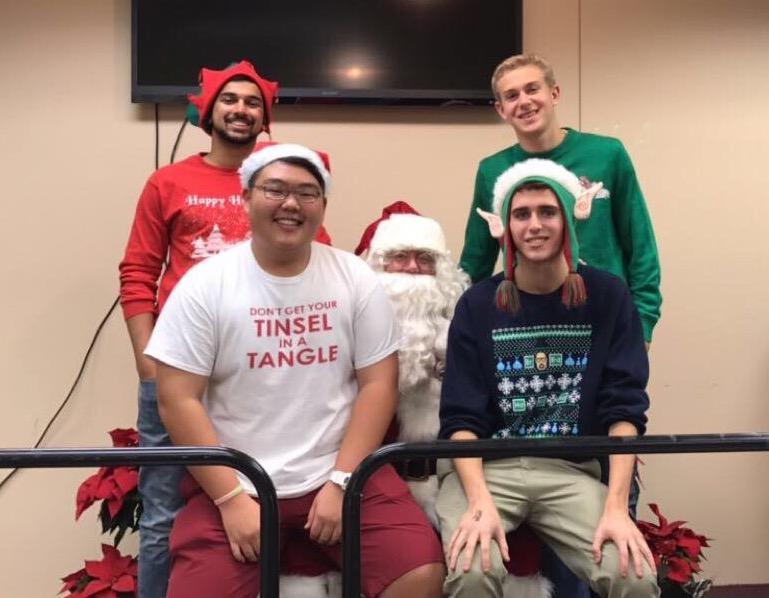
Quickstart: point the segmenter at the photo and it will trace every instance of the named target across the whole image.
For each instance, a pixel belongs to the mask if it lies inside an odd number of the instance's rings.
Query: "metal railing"
[[[488,459],[523,456],[584,458],[614,454],[711,453],[769,451],[769,434],[724,434],[657,436],[613,438],[601,437],[460,441],[441,441],[388,445],[374,452],[361,462],[351,477],[344,497],[343,514],[343,598],[358,598],[360,594],[360,513],[363,488],[372,474],[385,464],[409,459],[475,457],[483,457]],[[18,449],[0,449],[0,468],[68,468],[102,466],[189,465],[222,465],[231,467],[245,474],[254,485],[259,495],[261,507],[261,595],[265,598],[277,598],[279,594],[278,502],[273,484],[264,469],[246,454],[232,449],[216,447],[169,447],[161,448]]]
[[[260,502],[261,540],[260,560],[261,574],[261,597],[266,598],[277,598],[279,594],[279,550],[278,527],[278,504],[274,485],[264,469],[252,458],[238,450],[216,447],[165,447],[161,448],[95,448],[73,449],[0,449],[0,469],[9,468],[72,468],[99,466],[206,465],[225,465],[242,472],[254,485],[258,493]]]
[[[362,493],[366,482],[373,473],[383,465],[397,461],[412,459],[469,457],[504,458],[521,456],[585,458],[615,454],[625,454],[729,452],[769,451],[769,434],[709,434],[705,435],[688,435],[609,438],[605,436],[597,437],[460,441],[438,441],[419,443],[400,443],[382,447],[363,460],[352,474],[344,497],[343,510],[343,598],[359,598],[361,583],[360,560],[360,517]]]

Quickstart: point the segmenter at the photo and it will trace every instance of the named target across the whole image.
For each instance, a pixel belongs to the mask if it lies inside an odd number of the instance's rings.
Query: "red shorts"
[[[444,563],[442,549],[436,533],[404,483],[391,466],[387,465],[379,469],[368,481],[364,489],[361,513],[361,569],[362,589],[366,597],[376,597],[391,583],[409,571],[428,563]],[[240,598],[257,597],[260,585],[260,563],[240,563],[232,556],[218,510],[208,496],[198,488],[176,518],[170,538],[172,562],[168,598]],[[342,553],[340,545],[326,546],[313,542],[304,528],[310,507],[319,489],[301,497],[279,500],[281,557],[281,572],[315,576],[341,567]]]

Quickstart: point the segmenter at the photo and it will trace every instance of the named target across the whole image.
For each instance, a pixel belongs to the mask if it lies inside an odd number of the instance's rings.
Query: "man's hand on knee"
[[[620,574],[624,577],[628,576],[629,560],[632,556],[634,570],[638,578],[643,577],[643,560],[647,562],[652,572],[656,577],[656,568],[652,554],[642,534],[624,509],[611,509],[605,511],[596,529],[593,544],[594,559],[596,564],[600,564],[602,559],[602,545],[609,540],[617,546],[619,556]]]
[[[466,572],[470,569],[476,546],[480,544],[482,570],[487,573],[491,568],[491,540],[496,541],[498,545],[504,561],[509,561],[509,554],[503,526],[497,510],[492,500],[488,499],[469,506],[452,536],[447,549],[447,555],[450,570],[455,570],[460,552],[464,553],[463,571]]]
[[[340,487],[328,481],[320,490],[313,500],[305,527],[309,532],[310,538],[320,544],[333,545],[340,541],[342,530],[341,522],[342,512],[342,506],[344,494]]]
[[[241,493],[219,506],[223,524],[231,549],[234,558],[241,563],[249,561],[254,562],[258,560],[260,551],[260,506],[254,499],[245,493]]]

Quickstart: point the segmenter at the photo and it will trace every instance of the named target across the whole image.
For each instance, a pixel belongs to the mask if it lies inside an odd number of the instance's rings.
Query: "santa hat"
[[[366,228],[355,251],[355,255],[360,255],[364,252],[372,253],[408,249],[415,249],[426,250],[439,254],[447,254],[446,240],[442,228],[435,220],[422,216],[411,206],[407,202],[397,201],[383,208],[381,217]]]
[[[196,95],[188,94],[190,105],[188,111],[188,119],[192,124],[200,127],[210,135],[211,129],[209,119],[214,101],[226,83],[237,76],[245,77],[254,82],[260,90],[264,106],[264,116],[262,129],[269,134],[272,117],[272,107],[276,100],[279,85],[277,82],[269,81],[259,76],[250,62],[244,60],[221,70],[215,70],[204,68],[200,70],[199,76],[200,94]]]
[[[579,257],[579,248],[575,231],[575,219],[583,220],[589,217],[592,200],[602,185],[598,184],[586,189],[581,184],[577,176],[566,168],[550,160],[534,158],[516,164],[501,174],[495,183],[493,195],[493,210],[500,218],[502,225],[502,239],[503,263],[505,279],[501,282],[497,291],[497,306],[507,311],[516,312],[519,306],[519,298],[514,279],[514,270],[516,266],[516,251],[509,225],[512,199],[518,189],[527,183],[541,183],[550,188],[558,199],[564,219],[563,251],[569,272],[562,293],[562,300],[569,308],[584,304],[587,298],[586,290],[583,279],[577,272]]]
[[[312,150],[302,145],[291,143],[270,142],[255,143],[254,150],[243,162],[239,170],[239,174],[242,188],[247,189],[254,174],[269,164],[284,158],[298,158],[306,160],[318,170],[323,180],[324,194],[328,194],[331,185],[330,164],[329,156],[324,152]]]

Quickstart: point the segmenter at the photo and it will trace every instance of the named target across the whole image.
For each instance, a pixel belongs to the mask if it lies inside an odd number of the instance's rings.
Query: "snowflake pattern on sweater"
[[[497,400],[505,425],[493,434],[494,438],[567,436],[579,434],[579,417],[583,375],[590,358],[592,325],[544,325],[496,329],[491,332],[496,364]]]

